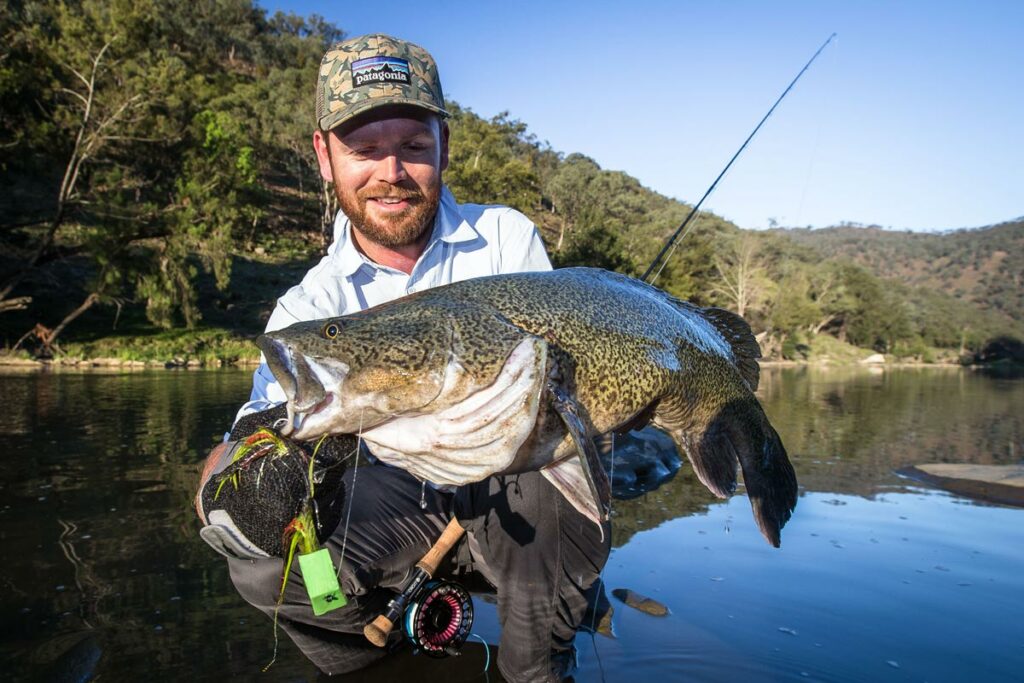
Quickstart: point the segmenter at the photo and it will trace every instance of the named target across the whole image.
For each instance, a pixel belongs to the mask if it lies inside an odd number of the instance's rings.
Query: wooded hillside
[[[1016,220],[988,227],[936,233],[916,233],[867,227],[844,226],[815,230],[790,230],[785,233],[797,243],[811,247],[827,258],[845,258],[864,266],[880,277],[895,279],[908,285],[925,287],[950,293],[955,297],[983,309],[997,311],[1018,322],[1024,321],[1024,217]]]
[[[245,340],[261,330],[276,296],[295,283],[326,247],[335,206],[330,188],[320,181],[310,143],[315,78],[322,52],[345,33],[321,18],[265,13],[247,0],[195,0],[187,4],[134,0],[14,0],[0,14],[0,344],[43,355],[229,359],[256,352]],[[768,354],[801,360],[828,339],[926,361],[981,350],[995,338],[1022,339],[1021,222],[946,237],[856,230],[750,232],[707,212],[697,218],[655,284],[682,298],[734,310],[749,319]],[[460,201],[508,204],[524,212],[539,225],[555,265],[592,265],[640,275],[690,207],[653,192],[625,173],[607,170],[584,154],[559,152],[531,135],[526,124],[505,113],[487,120],[451,101],[451,164],[445,179]]]

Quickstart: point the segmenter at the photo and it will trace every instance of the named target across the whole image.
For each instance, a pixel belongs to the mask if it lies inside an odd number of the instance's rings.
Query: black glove
[[[322,542],[333,532],[340,520],[344,495],[342,478],[348,458],[355,457],[358,443],[355,437],[346,435],[328,437],[321,442],[302,443],[280,436],[274,428],[286,415],[284,405],[242,417],[232,429],[228,446],[213,463],[208,464],[197,498],[197,509],[206,526],[200,532],[201,537],[217,551],[227,556],[248,559],[286,556],[289,548],[290,526],[306,509],[311,513],[312,525],[318,541]],[[310,479],[310,460],[312,460],[312,483]]]

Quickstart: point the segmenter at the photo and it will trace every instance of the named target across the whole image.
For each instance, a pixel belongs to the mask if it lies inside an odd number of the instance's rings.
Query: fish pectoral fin
[[[592,503],[589,507],[595,512],[595,517],[582,508],[569,495],[565,495],[580,512],[590,517],[598,524],[609,519],[611,498],[611,488],[594,443],[594,438],[580,414],[579,407],[573,398],[559,385],[549,379],[547,386],[551,399],[552,406],[563,422],[575,447],[578,458],[569,458],[555,466],[560,467],[566,462],[572,462],[578,465],[578,476],[575,469],[570,473],[573,478],[579,477],[584,481]],[[548,477],[556,486],[555,481]],[[576,483],[582,484],[578,479]]]

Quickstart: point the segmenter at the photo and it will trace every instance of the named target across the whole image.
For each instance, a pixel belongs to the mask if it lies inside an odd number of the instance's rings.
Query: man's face
[[[358,118],[352,125],[345,125],[327,133],[317,131],[314,135],[314,144],[324,179],[332,182],[342,209],[362,236],[384,247],[395,248],[413,245],[429,232],[440,201],[441,174],[448,164],[448,129],[436,115],[423,116],[400,111]]]

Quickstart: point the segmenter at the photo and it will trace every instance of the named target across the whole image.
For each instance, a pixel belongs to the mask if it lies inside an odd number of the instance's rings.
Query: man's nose
[[[404,166],[402,159],[396,154],[391,154],[381,159],[378,169],[380,179],[390,184],[396,184],[401,181],[407,179],[408,175]]]

